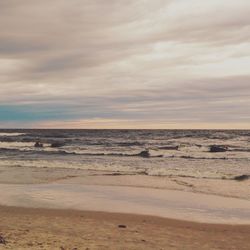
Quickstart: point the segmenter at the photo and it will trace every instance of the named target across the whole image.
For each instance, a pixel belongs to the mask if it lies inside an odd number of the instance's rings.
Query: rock
[[[234,177],[234,180],[241,181],[242,181],[250,179],[250,175],[242,175]]]
[[[125,225],[120,224],[122,225],[118,225],[118,228],[127,228],[127,226]]]
[[[34,146],[34,147],[38,148],[42,148],[43,146],[43,144],[39,142],[36,142]]]
[[[210,145],[210,152],[214,153],[221,152],[225,152],[229,149],[225,146],[212,145],[211,147]]]
[[[149,158],[150,156],[149,150],[145,150],[141,152],[138,154],[138,155],[142,157]]]
[[[64,146],[64,143],[60,142],[53,142],[52,144],[51,142],[51,147],[54,148],[56,148]]]
[[[2,244],[6,245],[6,243],[5,239],[1,236],[0,237],[0,244]]]

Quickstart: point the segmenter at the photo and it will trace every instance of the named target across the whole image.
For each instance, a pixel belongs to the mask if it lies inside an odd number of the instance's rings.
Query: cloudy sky
[[[250,128],[250,0],[212,0],[208,1],[194,0],[47,0],[40,1],[27,0],[0,0],[0,127],[75,128]]]

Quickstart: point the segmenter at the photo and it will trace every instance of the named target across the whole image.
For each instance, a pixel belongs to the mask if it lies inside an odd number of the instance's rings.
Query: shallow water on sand
[[[2,193],[1,198],[1,204],[6,205],[28,207],[51,208],[99,211],[152,215],[171,218],[210,223],[243,224],[250,224],[250,201],[232,198],[219,197],[212,195],[188,193],[182,191],[164,190],[143,188],[110,186],[56,184],[30,185],[12,185],[0,184]]]

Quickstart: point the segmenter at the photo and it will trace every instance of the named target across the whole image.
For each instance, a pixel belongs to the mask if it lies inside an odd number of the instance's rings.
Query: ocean
[[[0,166],[14,167],[55,168],[81,169],[99,171],[109,171],[114,175],[139,175],[162,176],[178,176],[192,178],[217,179],[237,179],[240,175],[246,178],[250,177],[250,130],[56,130],[26,130],[20,129],[14,130],[0,129]]]

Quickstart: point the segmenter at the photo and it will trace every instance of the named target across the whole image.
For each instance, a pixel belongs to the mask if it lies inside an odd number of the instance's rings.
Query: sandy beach
[[[66,175],[67,170],[30,169],[25,172],[21,167],[16,173],[13,169],[7,173],[3,168],[0,176],[1,180],[0,235],[5,240],[5,244],[0,244],[0,249],[86,249],[196,249],[250,249],[249,237],[250,229],[250,200],[224,195],[225,196],[195,192],[190,192],[189,187],[185,190],[169,179],[165,179],[161,177],[135,176],[126,176],[106,175],[102,173],[95,175],[91,172],[72,171],[74,176]],[[243,184],[248,186],[248,181]]]
[[[0,249],[60,249],[58,250],[67,249],[122,249],[181,249],[250,249],[249,235],[250,231],[250,226],[205,224],[148,216],[111,213],[62,210],[36,209],[27,208],[7,207],[0,206],[0,235],[6,239],[6,245],[0,244]]]

